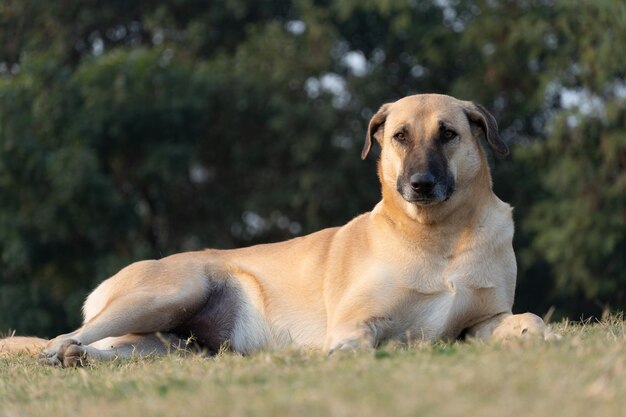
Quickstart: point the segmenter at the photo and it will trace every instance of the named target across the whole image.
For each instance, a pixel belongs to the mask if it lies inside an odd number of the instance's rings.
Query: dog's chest
[[[459,268],[444,259],[434,263],[432,259],[428,266],[417,263],[397,273],[401,295],[392,315],[393,327],[390,338],[435,340],[443,338],[456,338],[464,328],[481,316],[486,314],[485,310],[494,304],[492,300],[495,294],[495,286],[476,275],[477,271],[469,265]]]

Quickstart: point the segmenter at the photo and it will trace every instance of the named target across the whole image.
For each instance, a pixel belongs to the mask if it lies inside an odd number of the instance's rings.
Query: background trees
[[[165,1],[51,2],[47,5],[7,0],[0,5],[0,329],[51,336],[78,324],[81,300],[92,287],[131,261],[206,247],[230,247],[286,238],[340,223],[372,207],[379,195],[373,159],[362,163],[358,156],[367,121],[381,104],[415,92],[441,92],[480,102],[496,113],[504,138],[513,146],[512,158],[494,161],[495,192],[516,207],[519,276],[517,308],[542,313],[554,304],[558,315],[598,314],[604,307],[625,308],[626,173],[626,5],[612,1],[391,1]]]

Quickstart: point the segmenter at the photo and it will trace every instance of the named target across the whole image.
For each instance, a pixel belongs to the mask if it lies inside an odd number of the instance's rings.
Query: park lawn
[[[86,417],[131,416],[303,416],[586,416],[626,416],[626,325],[620,317],[612,317],[600,323],[583,324],[563,322],[554,326],[564,337],[558,341],[526,340],[503,344],[484,344],[476,342],[422,343],[411,346],[384,346],[375,351],[341,352],[330,357],[318,352],[298,351],[260,353],[247,357],[226,353],[210,358],[194,355],[129,360],[99,364],[81,369],[63,369],[39,365],[33,358],[22,356],[0,359],[0,416],[82,416]]]

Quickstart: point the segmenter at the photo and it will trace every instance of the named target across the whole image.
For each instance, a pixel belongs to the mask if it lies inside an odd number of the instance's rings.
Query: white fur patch
[[[264,309],[263,301],[258,289],[255,284],[246,279],[242,279],[238,281],[242,288],[242,294],[240,310],[236,319],[230,340],[231,348],[246,355],[270,346],[271,337],[268,325],[263,313]]]
[[[109,289],[111,286],[110,280],[105,280],[93,291],[89,295],[86,299],[83,308],[83,323],[87,323],[89,321],[98,314],[104,309],[109,298]]]

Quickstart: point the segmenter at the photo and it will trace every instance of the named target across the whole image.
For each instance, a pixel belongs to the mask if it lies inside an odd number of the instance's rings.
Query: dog
[[[46,363],[69,366],[133,355],[164,354],[190,336],[201,347],[213,353],[225,348],[247,355],[263,349],[280,349],[292,346],[323,349],[329,353],[342,349],[374,348],[384,341],[449,340],[463,335],[483,340],[499,340],[534,334],[549,338],[554,335],[542,319],[531,313],[512,315],[516,278],[516,262],[512,244],[514,229],[511,207],[493,194],[491,175],[481,137],[498,155],[508,155],[508,148],[500,138],[495,118],[481,105],[441,94],[412,95],[382,106],[370,120],[361,157],[365,160],[375,140],[382,147],[377,169],[382,189],[382,199],[371,212],[360,215],[347,224],[283,242],[229,250],[208,250],[176,254],[162,259],[135,262],[100,284],[87,298],[83,306],[84,323],[78,330],[47,341],[41,357]],[[43,346],[43,341],[8,339],[4,343],[7,350],[16,345]]]

